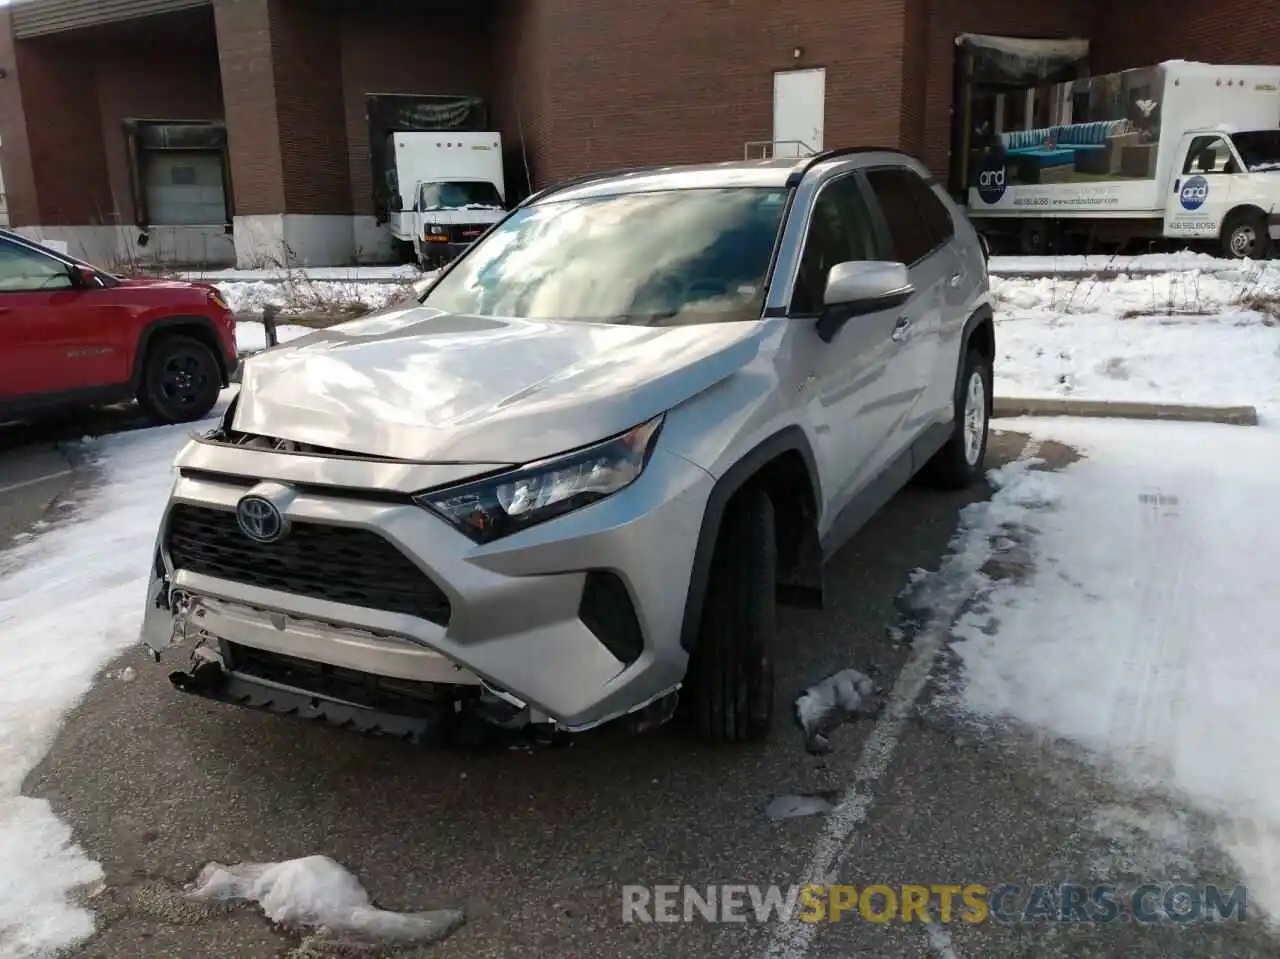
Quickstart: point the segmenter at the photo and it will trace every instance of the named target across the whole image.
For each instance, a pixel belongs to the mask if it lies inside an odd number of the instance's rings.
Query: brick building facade
[[[696,0],[125,0],[26,0],[0,10],[0,151],[11,222],[104,263],[144,259],[245,265],[283,259],[333,263],[386,257],[390,240],[376,213],[367,97],[372,93],[477,96],[523,163],[507,179],[539,186],[576,173],[620,165],[740,158],[747,143],[774,139],[776,72],[824,68],[823,145],[869,142],[902,145],[942,173],[949,168],[957,34],[1087,39],[1091,73],[1179,58],[1231,64],[1280,61],[1280,0],[1220,0],[1210,5],[1181,0],[973,0],[807,0],[803,2]]]

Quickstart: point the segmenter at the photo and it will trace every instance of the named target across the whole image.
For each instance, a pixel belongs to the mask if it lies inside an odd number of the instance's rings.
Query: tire
[[[207,415],[217,401],[222,387],[222,373],[216,354],[206,343],[189,336],[174,334],[161,334],[149,346],[137,399],[151,420],[162,425],[194,421]]]
[[[774,652],[776,629],[776,548],[773,503],[762,490],[748,489],[736,496],[722,520],[709,577],[697,644],[690,662],[682,697],[685,716],[700,737],[715,743],[738,743],[764,740],[772,727],[775,671]]]
[[[1263,214],[1257,211],[1242,210],[1231,213],[1224,222],[1221,238],[1221,250],[1224,257],[1231,259],[1239,259],[1266,260],[1270,252],[1270,240],[1267,222]]]
[[[1029,220],[1022,224],[1019,239],[1019,252],[1025,256],[1043,256],[1049,254],[1053,245],[1049,223],[1043,220]]]
[[[925,466],[924,476],[935,485],[951,489],[964,489],[976,483],[983,475],[983,462],[987,446],[992,405],[992,363],[976,350],[970,348],[966,353],[963,371],[956,390],[955,403],[956,414],[953,433],[946,443]],[[976,434],[976,438],[967,427],[972,427]]]
[[[416,256],[413,242],[397,239],[393,239],[394,252],[398,262],[402,264],[407,264],[415,262]]]

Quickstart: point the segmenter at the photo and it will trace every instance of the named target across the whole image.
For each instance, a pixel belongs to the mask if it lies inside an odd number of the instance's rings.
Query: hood
[[[127,287],[165,288],[172,289],[194,290],[217,289],[210,283],[204,283],[160,277],[132,276],[125,276],[113,274],[114,278],[119,281],[120,285]]]
[[[652,418],[725,378],[750,361],[757,352],[759,323],[728,323],[661,328],[452,315],[420,305],[387,311],[312,334],[246,360],[233,426],[237,430],[359,454],[424,462],[526,463],[601,440]]]

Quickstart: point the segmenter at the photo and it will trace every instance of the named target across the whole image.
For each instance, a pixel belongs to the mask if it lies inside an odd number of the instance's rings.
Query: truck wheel
[[[1269,255],[1270,239],[1266,220],[1262,213],[1256,211],[1242,210],[1231,213],[1224,223],[1222,231],[1222,254],[1225,258],[1262,260]]]
[[[140,404],[151,419],[161,424],[189,422],[204,417],[216,403],[222,386],[222,373],[216,356],[208,345],[190,336],[167,334],[156,338],[150,345],[144,364],[143,375],[137,398]]]
[[[1030,220],[1023,223],[1020,234],[1020,254],[1026,256],[1042,256],[1050,253],[1051,243],[1049,224],[1042,220]]]
[[[407,264],[415,262],[416,257],[414,249],[414,244],[410,241],[395,239],[393,241],[394,250],[398,263]]]
[[[774,689],[774,648],[776,628],[776,549],[773,504],[765,492],[749,488],[734,499],[722,522],[709,577],[697,645],[693,653],[683,689],[683,712],[701,737],[720,744],[757,741],[766,737],[772,724]]]
[[[992,363],[976,350],[970,348],[966,354],[963,373],[958,384],[955,400],[956,414],[953,433],[946,443],[925,466],[922,477],[939,486],[952,489],[963,489],[972,485],[982,476],[992,408]]]

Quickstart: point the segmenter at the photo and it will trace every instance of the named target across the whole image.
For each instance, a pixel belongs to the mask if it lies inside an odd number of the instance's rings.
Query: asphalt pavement
[[[207,862],[275,861],[323,853],[353,870],[379,906],[395,910],[463,909],[466,923],[441,944],[386,953],[452,959],[495,957],[757,957],[771,948],[780,959],[1102,957],[1258,957],[1275,954],[1255,920],[1206,924],[883,923],[852,916],[800,929],[770,923],[622,922],[623,885],[796,884],[825,863],[828,881],[844,884],[986,885],[1077,882],[1237,884],[1230,868],[1208,846],[1185,849],[1175,859],[1144,847],[1140,832],[1117,838],[1115,816],[1099,828],[1098,810],[1119,804],[1152,819],[1180,813],[1155,796],[1121,796],[1086,764],[1052,742],[978,728],[931,705],[934,691],[952,675],[949,658],[925,656],[930,636],[902,637],[897,596],[915,568],[936,568],[955,529],[959,509],[988,491],[948,495],[912,485],[895,499],[836,557],[828,571],[830,607],[820,612],[783,610],[778,706],[785,718],[765,745],[711,749],[670,727],[644,736],[609,730],[578,736],[566,748],[477,752],[416,747],[205,702],[175,692],[165,678],[169,669],[132,650],[106,670],[25,785],[26,795],[47,798],[106,873],[106,888],[91,891],[99,932],[74,955],[101,959],[309,957],[326,954],[320,943],[272,926],[253,908],[209,909],[190,902],[182,892]],[[803,688],[851,665],[907,697],[904,709],[838,729],[829,756],[811,756],[785,715]],[[764,811],[771,801],[788,794],[824,797],[837,804],[834,813],[774,822]],[[993,434],[989,466],[1019,455],[1024,436]],[[0,526],[25,521],[31,510],[11,519],[13,498],[0,496]],[[1070,449],[1042,448],[1051,469],[1072,459]],[[1027,575],[1014,564],[999,575]],[[115,678],[132,665],[132,682]],[[91,486],[91,471],[74,481]]]

